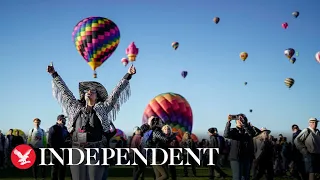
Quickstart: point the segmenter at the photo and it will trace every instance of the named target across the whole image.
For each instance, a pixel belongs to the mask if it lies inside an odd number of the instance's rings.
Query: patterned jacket
[[[108,132],[110,129],[110,121],[114,121],[119,110],[121,105],[126,102],[130,95],[130,88],[129,81],[125,77],[120,80],[118,84],[109,95],[106,101],[95,104],[94,109],[97,115],[101,122],[102,127],[104,132]],[[52,84],[53,92],[54,96],[62,107],[64,112],[68,118],[67,128],[69,132],[73,132],[74,126],[73,128],[74,123],[77,119],[80,113],[85,107],[77,100],[73,94],[69,89],[61,77],[57,73],[53,73],[53,80]]]

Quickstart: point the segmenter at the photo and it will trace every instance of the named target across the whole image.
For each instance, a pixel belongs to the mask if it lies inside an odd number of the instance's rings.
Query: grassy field
[[[6,168],[8,169],[0,170],[0,180],[33,180],[31,170],[19,170],[15,168]],[[111,167],[109,170],[109,179],[116,180],[131,180],[132,178],[132,167],[124,166],[122,167]],[[177,167],[177,174],[178,180],[207,180],[208,178],[208,172],[207,168],[197,168],[197,176],[199,177],[193,177],[191,171],[189,171],[189,173],[190,177],[183,177],[184,173],[182,167]],[[145,180],[153,180],[153,173],[151,168],[148,168],[145,173],[146,177]],[[230,177],[226,178],[226,180],[232,179],[231,177],[231,173],[230,169],[224,169],[224,170]],[[50,179],[50,167],[47,167],[47,178],[45,179]],[[293,179],[289,177],[285,177],[287,178],[276,178],[276,180],[289,179]],[[67,177],[70,177],[70,173],[69,171]],[[70,180],[70,178],[66,178],[66,180]]]

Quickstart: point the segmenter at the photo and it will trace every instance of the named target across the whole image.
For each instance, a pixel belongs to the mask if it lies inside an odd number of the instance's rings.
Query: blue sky
[[[205,131],[210,127],[217,127],[222,133],[228,114],[245,113],[253,124],[260,128],[264,126],[274,131],[290,132],[291,124],[295,123],[306,128],[308,117],[319,117],[319,89],[320,65],[314,60],[315,52],[320,51],[319,42],[319,27],[317,23],[320,18],[318,11],[320,2],[291,0],[251,1],[247,0],[229,2],[223,1],[198,1],[166,0],[153,2],[144,0],[126,1],[95,0],[89,1],[81,0],[57,1],[37,0],[17,0],[13,1],[2,1],[0,9],[0,21],[2,25],[0,31],[1,86],[0,91],[2,102],[0,106],[2,116],[0,129],[19,128],[25,130],[32,128],[32,120],[36,117],[40,118],[45,129],[54,124],[57,116],[61,111],[51,92],[51,78],[46,72],[46,66],[53,60],[56,69],[78,98],[78,81],[93,80],[91,69],[77,52],[71,39],[72,30],[78,21],[89,16],[102,16],[112,20],[120,27],[121,41],[115,53],[97,70],[98,80],[110,91],[128,70],[119,62],[125,55],[125,49],[133,40],[140,50],[136,63],[137,73],[131,81],[132,95],[127,103],[123,105],[115,124],[119,128],[131,133],[133,126],[141,124],[142,114],[148,102],[159,93],[174,92],[183,95],[192,106],[194,117],[193,132],[198,133]],[[287,48],[293,48],[300,53],[294,65],[290,64],[282,52]],[[297,81],[290,91],[283,83],[286,77],[292,77]],[[245,63],[240,60],[239,55],[244,50],[250,55]],[[174,51],[171,46],[172,41],[177,41],[181,44],[178,50]],[[186,79],[181,78],[180,72],[186,69],[189,73]],[[300,16],[296,19],[290,14],[294,11],[300,11]],[[211,20],[218,15],[220,22],[217,26]],[[284,22],[288,22],[289,26],[286,31],[280,26]],[[253,109],[253,113],[249,113],[249,109]],[[249,85],[244,86],[245,80]]]

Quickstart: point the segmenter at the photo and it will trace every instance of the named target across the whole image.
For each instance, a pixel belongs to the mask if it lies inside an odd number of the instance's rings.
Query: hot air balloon
[[[253,110],[251,109],[249,111],[251,114]]]
[[[298,17],[300,13],[297,11],[293,12],[292,14],[296,19]]]
[[[166,93],[160,94],[151,100],[148,104],[144,111],[142,119],[142,124],[147,123],[149,117],[154,116],[161,118],[164,122],[172,127],[173,132],[176,132],[182,137],[185,132],[192,133],[193,119],[193,115],[192,110],[188,102],[184,97],[180,95],[175,93],[170,92]]]
[[[110,142],[110,147],[115,147],[118,142],[121,141],[121,137],[122,138],[126,141],[127,141],[127,137],[125,133],[121,130],[119,129],[115,129],[117,130],[116,135],[111,138],[109,144]],[[122,144],[122,147],[126,147],[125,144]]]
[[[244,85],[247,85],[247,82],[245,82]]]
[[[295,81],[293,78],[286,78],[284,82],[285,84],[289,89],[294,85]]]
[[[295,50],[293,48],[289,48],[285,50],[284,53],[287,58],[291,59],[294,54],[295,54]]]
[[[243,62],[244,61],[247,59],[248,55],[248,53],[246,52],[241,52],[240,55],[240,60],[241,58]]]
[[[106,18],[102,17],[89,17],[82,20],[75,26],[72,34],[72,38],[77,50],[80,54],[90,66],[94,72],[94,78],[98,77],[97,76],[96,69],[102,65],[113,53],[116,49],[119,43],[120,37],[120,33],[119,29],[116,24],[112,21]]]
[[[188,72],[186,71],[182,71],[181,74],[182,77],[185,78],[186,78],[186,77],[188,74]]]
[[[288,27],[288,23],[286,22],[284,23],[282,23],[282,27],[285,29],[289,28]]]
[[[199,141],[198,137],[194,134],[192,132],[191,136],[192,140],[196,143]]]
[[[173,49],[176,50],[177,50],[178,46],[179,48],[179,43],[177,42],[173,42],[172,45]]]
[[[295,55],[297,58],[299,56],[299,52],[296,52]]]
[[[19,132],[19,136],[24,137],[27,135],[24,133],[25,132],[20,129],[13,129],[13,133],[11,134],[16,135],[17,133],[18,132]],[[10,131],[9,131],[5,134],[9,135],[10,133]]]
[[[318,63],[320,63],[320,51],[315,54],[315,58]]]
[[[290,61],[293,65],[294,64],[296,60],[297,59],[293,57],[293,58],[290,59]]]
[[[213,20],[214,23],[217,24],[219,23],[220,19],[219,17],[214,17]]]
[[[121,62],[124,66],[128,66],[127,65],[129,62],[127,58],[123,58],[122,57]]]

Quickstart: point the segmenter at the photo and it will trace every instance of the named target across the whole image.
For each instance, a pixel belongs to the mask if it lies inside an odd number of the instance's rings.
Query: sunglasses
[[[88,93],[90,91],[92,93],[96,93],[96,90],[85,90],[84,93]]]

